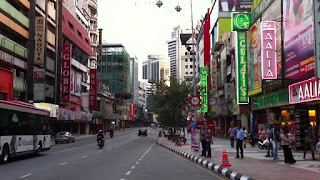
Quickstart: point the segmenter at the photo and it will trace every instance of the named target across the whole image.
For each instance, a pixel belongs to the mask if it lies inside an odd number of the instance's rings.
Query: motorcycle
[[[258,143],[258,139],[256,135],[249,134],[250,140],[249,138],[249,143],[250,143],[252,147],[256,147],[254,146]]]
[[[258,148],[261,149],[267,149],[268,148],[267,144],[269,143],[266,139],[262,138],[259,138],[258,143]]]
[[[102,139],[98,140],[98,145],[101,150],[104,146],[104,141],[105,140]]]

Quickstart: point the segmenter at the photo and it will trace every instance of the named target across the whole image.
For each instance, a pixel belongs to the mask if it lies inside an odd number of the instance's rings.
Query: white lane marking
[[[87,158],[89,156],[83,156],[83,158]]]
[[[122,178],[122,179],[119,180],[126,180]]]
[[[108,148],[109,151],[111,148]]]
[[[131,169],[134,169],[135,167],[136,166],[132,166]]]
[[[138,160],[141,161],[143,159],[141,158]]]
[[[142,155],[145,156],[147,152]]]
[[[98,144],[97,143],[94,143],[86,145],[73,148],[63,150],[55,152],[49,153],[50,154],[55,154],[69,151],[83,148],[94,145]],[[105,140],[105,142],[111,141],[121,138],[132,135],[134,133],[129,133],[131,134],[126,135],[111,139]]]
[[[126,174],[127,175],[131,175],[129,174],[133,171],[128,171]]]
[[[67,164],[67,162],[64,162],[60,164],[61,166]]]
[[[31,173],[24,175],[20,177],[22,179],[32,175],[32,173]]]
[[[98,151],[98,153],[101,153],[103,151]]]
[[[139,164],[139,162],[136,162],[136,164]]]

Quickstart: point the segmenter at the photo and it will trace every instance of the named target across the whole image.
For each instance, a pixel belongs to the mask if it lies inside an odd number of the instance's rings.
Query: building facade
[[[151,54],[152,55],[148,55],[148,60],[144,61],[142,65],[143,67],[143,74],[142,72],[143,78],[144,80],[148,80],[150,82],[160,82],[161,80],[165,80],[165,81],[169,80],[170,76],[170,72],[169,61],[164,57],[159,55],[155,55]]]
[[[173,32],[171,34],[171,39],[167,41],[168,49],[168,56],[170,60],[170,76],[172,76],[181,81],[182,79],[183,81],[183,76],[182,69],[184,68],[182,59],[181,57],[185,55],[186,49],[182,44],[180,39],[180,35],[184,33],[191,33],[190,28],[187,28],[183,26],[178,26],[173,28]]]

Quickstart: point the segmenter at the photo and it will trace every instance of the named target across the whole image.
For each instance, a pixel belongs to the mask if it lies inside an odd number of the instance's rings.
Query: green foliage
[[[176,79],[172,77],[170,80],[170,86],[168,86],[164,80],[160,82],[155,84],[154,95],[154,102],[151,110],[157,114],[158,114],[158,122],[166,126],[178,127],[183,125],[185,118],[182,114],[182,109],[185,108],[189,100],[188,96],[191,92],[192,86],[187,84],[187,82],[183,82],[181,83]]]

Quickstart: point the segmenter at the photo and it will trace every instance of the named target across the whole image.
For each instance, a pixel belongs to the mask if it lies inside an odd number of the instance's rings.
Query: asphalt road
[[[32,180],[71,180],[75,179],[80,180],[160,180],[176,180],[181,179],[185,180],[204,179],[224,179],[224,178],[209,171],[191,162],[156,144],[155,145],[158,130],[148,128],[148,137],[138,136],[138,129],[131,129],[115,134],[114,139],[107,138],[105,148],[99,149],[94,137],[80,140],[70,144],[60,144],[54,147],[49,151],[45,152],[40,156],[19,158],[7,164],[0,165],[0,180],[15,180],[19,179]]]

